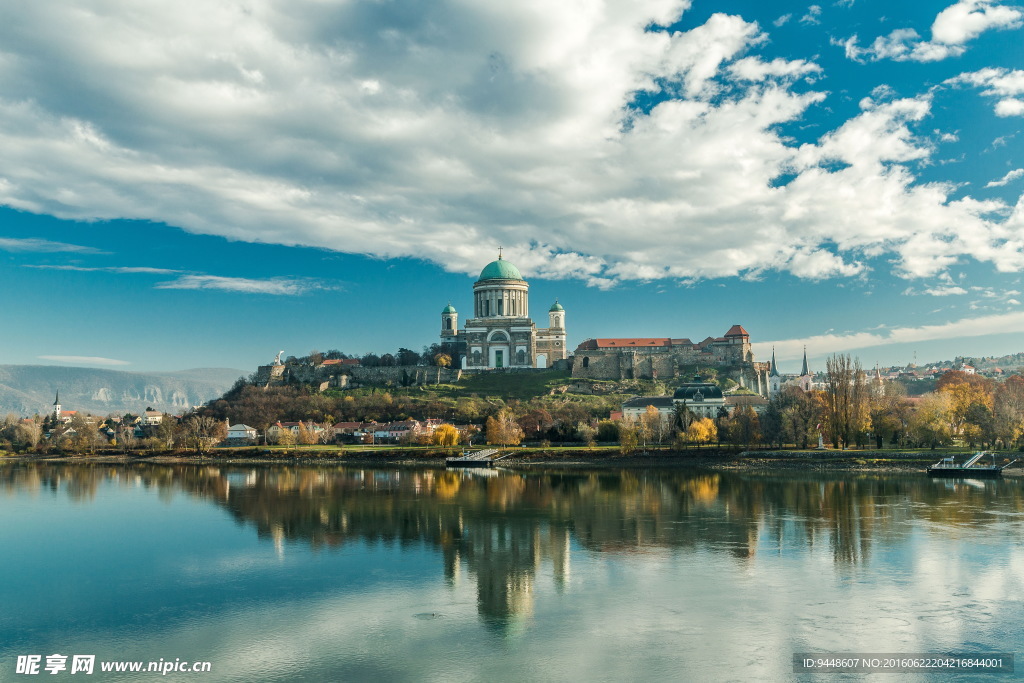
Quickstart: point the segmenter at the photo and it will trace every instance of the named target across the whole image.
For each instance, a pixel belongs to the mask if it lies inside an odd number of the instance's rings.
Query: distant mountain
[[[249,375],[246,371],[226,368],[204,368],[184,370],[176,372],[144,373],[73,367],[24,365],[0,365],[0,413],[12,412],[24,415],[50,412],[57,390],[64,410],[80,410],[99,415],[130,412],[136,414],[148,407],[176,414],[220,396],[240,377]]]

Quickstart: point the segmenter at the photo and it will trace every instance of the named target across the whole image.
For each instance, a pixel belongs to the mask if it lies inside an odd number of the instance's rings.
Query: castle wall
[[[389,385],[408,386],[437,383],[439,376],[437,367],[429,366],[402,366],[380,367],[346,366],[342,367],[332,366],[290,365],[286,366],[260,366],[257,371],[257,384],[282,384],[292,382],[311,384],[334,388],[352,388],[362,385]],[[447,383],[459,382],[463,372],[457,368],[440,368],[440,382]]]

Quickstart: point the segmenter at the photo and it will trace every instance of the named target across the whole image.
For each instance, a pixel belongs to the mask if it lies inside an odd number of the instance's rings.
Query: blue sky
[[[449,300],[465,315],[474,277],[501,247],[531,282],[532,315],[540,325],[555,297],[565,306],[571,345],[590,337],[667,336],[703,339],[743,323],[764,360],[773,347],[794,372],[804,343],[814,364],[832,352],[849,352],[870,365],[1022,351],[1024,239],[1022,8],[973,0],[903,3],[845,0],[824,4],[657,0],[501,3],[451,0],[426,3],[255,0],[246,4],[82,0],[7,7],[0,10],[0,276],[10,313],[3,346],[5,363],[66,363],[142,371],[214,366],[251,369],[275,356],[336,348],[354,354],[436,342],[440,311]]]

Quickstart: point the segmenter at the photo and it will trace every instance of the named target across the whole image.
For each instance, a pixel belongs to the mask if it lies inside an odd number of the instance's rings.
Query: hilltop
[[[65,409],[84,411],[99,415],[111,413],[136,413],[149,407],[171,413],[179,413],[223,395],[238,378],[246,374],[242,370],[223,368],[200,368],[171,372],[147,373],[76,367],[32,365],[0,365],[0,413],[12,412],[22,415],[50,412],[57,390]]]

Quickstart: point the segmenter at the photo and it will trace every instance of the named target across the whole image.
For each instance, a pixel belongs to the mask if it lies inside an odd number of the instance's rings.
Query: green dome
[[[456,309],[449,303],[448,304],[442,311],[442,314],[453,314],[457,313]]]
[[[518,268],[509,262],[504,260],[499,256],[498,260],[491,262],[485,266],[480,275],[479,280],[500,279],[506,279],[523,280],[522,276]]]
[[[564,312],[564,308],[556,301],[551,307],[548,312]]]

